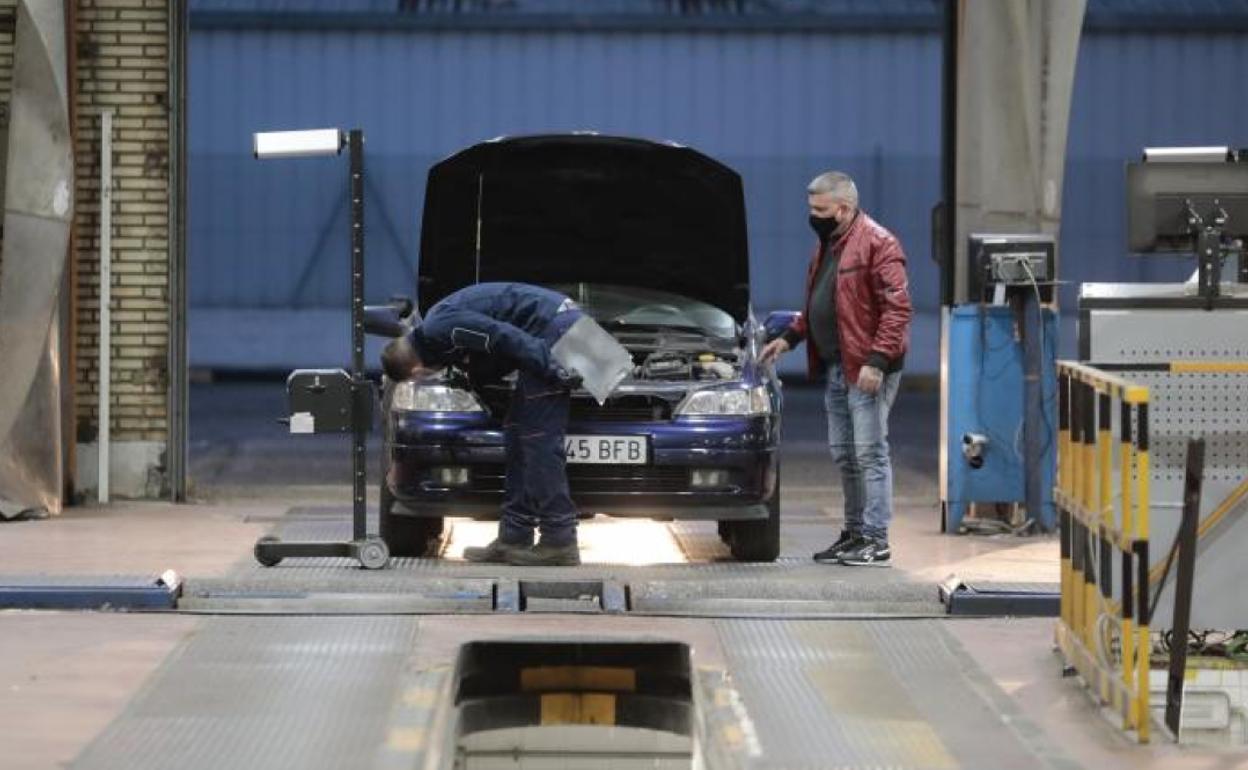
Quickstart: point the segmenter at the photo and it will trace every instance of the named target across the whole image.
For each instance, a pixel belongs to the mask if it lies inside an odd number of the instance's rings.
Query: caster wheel
[[[389,551],[384,541],[379,539],[371,539],[361,544],[358,549],[358,558],[363,568],[371,570],[381,569],[387,566],[390,558]]]
[[[270,554],[263,546],[266,544],[279,542],[279,538],[271,535],[267,535],[260,538],[257,542],[253,550],[254,557],[258,563],[265,567],[272,567],[277,565],[282,561],[282,557]]]

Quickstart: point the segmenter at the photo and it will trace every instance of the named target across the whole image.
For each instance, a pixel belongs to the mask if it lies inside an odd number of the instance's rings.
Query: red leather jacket
[[[842,361],[847,382],[856,384],[861,367],[865,365],[875,366],[886,373],[901,370],[908,347],[910,322],[913,314],[908,288],[904,253],[897,238],[860,210],[847,230],[841,235],[836,247],[840,249],[836,291],[836,314]],[[817,245],[809,266],[806,280],[805,311],[783,335],[791,348],[807,340],[808,372],[812,379],[822,375],[824,366],[812,338],[808,338],[807,324],[814,281],[826,252]]]

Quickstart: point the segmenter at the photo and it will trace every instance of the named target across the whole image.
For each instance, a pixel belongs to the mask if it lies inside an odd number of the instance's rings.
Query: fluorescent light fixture
[[[1194,146],[1190,147],[1162,147],[1144,148],[1144,161],[1149,162],[1227,162],[1231,157],[1230,148],[1225,146]]]
[[[270,132],[258,132],[253,134],[253,151],[256,158],[263,159],[301,157],[311,157],[338,154],[343,146],[342,132],[336,128],[307,130]]]

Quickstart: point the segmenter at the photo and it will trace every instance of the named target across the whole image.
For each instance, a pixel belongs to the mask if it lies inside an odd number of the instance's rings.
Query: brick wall
[[[114,109],[113,166],[112,438],[114,445],[114,492],[123,495],[159,495],[166,484],[161,460],[167,427],[167,350],[169,337],[168,280],[169,246],[168,210],[169,180],[168,57],[167,0],[78,0],[74,47],[76,58],[76,111],[74,259],[77,273],[77,360],[74,382],[77,414],[64,416],[75,423],[79,446],[79,487],[94,486],[94,444],[98,434],[99,272],[100,112],[107,107]],[[6,133],[12,73],[16,0],[0,0],[0,126]],[[118,458],[133,467],[121,469],[135,483],[118,483]]]
[[[168,40],[166,0],[79,0],[76,30],[77,79],[76,206],[75,227],[78,303],[77,417],[79,441],[94,441],[98,428],[99,237],[100,111],[114,109],[113,155],[112,312],[112,438],[116,441],[165,441],[167,425],[167,387],[169,223]]]

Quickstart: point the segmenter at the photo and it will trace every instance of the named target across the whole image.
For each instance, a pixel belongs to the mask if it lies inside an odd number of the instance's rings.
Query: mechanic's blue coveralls
[[[560,370],[549,349],[582,314],[568,297],[553,291],[521,283],[481,283],[456,291],[435,304],[427,313],[423,323],[411,332],[410,340],[424,363],[436,366],[465,363],[469,356],[476,360],[486,356],[497,371],[518,370],[518,378],[505,422],[506,476],[499,537],[510,544],[532,544],[535,528],[539,528],[543,543],[559,546],[576,542],[577,511],[569,495],[564,444],[570,401],[568,388],[560,380]]]

